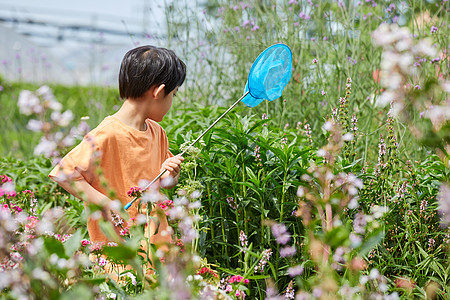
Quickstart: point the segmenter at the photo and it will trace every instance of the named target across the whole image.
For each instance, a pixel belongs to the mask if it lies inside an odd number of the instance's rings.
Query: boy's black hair
[[[132,98],[138,98],[144,95],[152,86],[157,85],[165,84],[165,93],[167,94],[174,90],[177,86],[181,86],[185,79],[186,73],[186,67],[183,61],[178,58],[172,50],[147,45],[138,47],[127,52],[124,57],[121,64],[119,76],[119,90],[121,99]]]

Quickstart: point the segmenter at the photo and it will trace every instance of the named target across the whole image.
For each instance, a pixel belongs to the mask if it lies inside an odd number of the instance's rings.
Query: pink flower
[[[226,292],[232,292],[233,290],[232,286],[231,285],[227,285],[225,291]]]
[[[246,294],[244,294],[246,293],[240,290],[237,290],[236,293],[236,297],[238,297],[238,299],[245,299]]]
[[[98,259],[98,265],[101,266],[106,266],[107,262],[107,260],[101,257]]]

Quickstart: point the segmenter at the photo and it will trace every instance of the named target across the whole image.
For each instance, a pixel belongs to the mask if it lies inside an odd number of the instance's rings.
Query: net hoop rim
[[[268,47],[258,55],[258,56],[254,61],[250,69],[247,79],[247,84],[249,93],[252,97],[256,99],[261,99],[254,96],[253,95],[249,84],[250,80],[249,81],[251,73],[252,74],[257,62],[260,60],[263,55],[271,49],[275,47],[282,47],[288,50],[289,58],[290,63],[292,64],[292,51],[288,45],[282,43],[278,43]]]

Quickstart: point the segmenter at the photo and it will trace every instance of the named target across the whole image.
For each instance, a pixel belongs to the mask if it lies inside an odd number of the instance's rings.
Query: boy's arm
[[[171,189],[176,186],[178,182],[181,169],[181,164],[184,160],[185,159],[181,156],[176,155],[165,160],[161,167],[162,172],[165,168],[167,171],[161,178],[160,182],[160,186],[165,189]]]
[[[68,192],[75,197],[83,201],[86,201],[102,207],[103,217],[109,220],[111,219],[110,209],[112,209],[112,205],[113,201],[101,193],[89,184],[86,180],[82,179],[72,181],[68,180],[63,180],[57,177],[51,177],[56,182]],[[80,176],[79,172],[75,171],[73,175],[77,177]]]

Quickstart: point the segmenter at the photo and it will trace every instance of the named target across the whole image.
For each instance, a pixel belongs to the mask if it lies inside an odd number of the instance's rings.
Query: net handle
[[[188,148],[193,146],[194,145],[208,132],[230,111],[246,96],[250,93],[248,91],[245,93],[234,103],[219,117],[195,140],[188,146]],[[160,172],[158,176],[157,176],[149,183],[143,188],[143,191],[145,191],[154,183],[159,179],[166,173],[167,169],[164,169],[164,170]],[[135,197],[134,199],[127,203],[124,207],[125,210],[128,210],[131,206],[138,198],[139,197]],[[178,156],[182,156],[186,153],[186,149],[184,151],[177,155]]]

